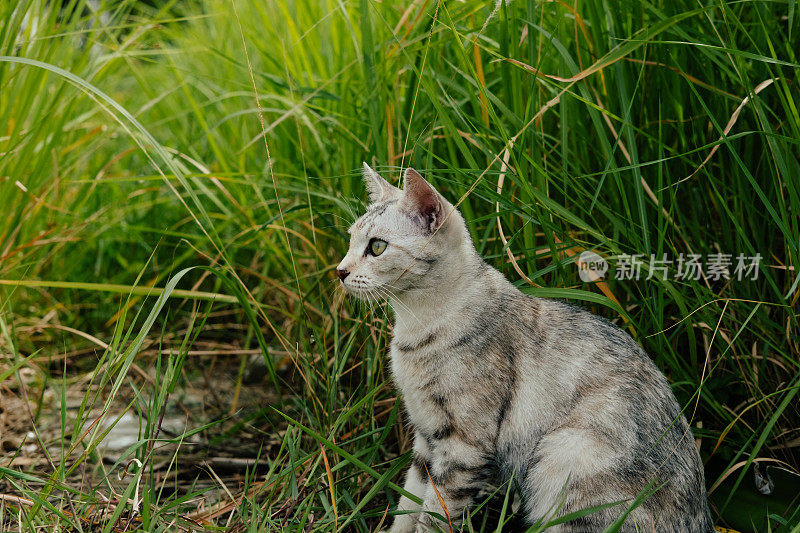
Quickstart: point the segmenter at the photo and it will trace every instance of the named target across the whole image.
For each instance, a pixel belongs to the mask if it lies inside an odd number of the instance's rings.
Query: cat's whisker
[[[341,221],[344,227],[345,227],[349,228],[352,224],[355,219],[355,217],[348,219],[338,214],[334,213],[330,213],[330,216]]]
[[[383,302],[384,298],[381,293],[379,287],[376,287],[370,290],[374,298],[375,302],[372,309],[378,308],[383,316],[383,318],[388,324],[388,318]]]
[[[375,307],[380,311],[380,315],[382,315],[384,321],[388,323],[388,318],[385,307],[384,302],[385,302],[385,298],[377,286],[374,291],[376,298],[376,302]]]
[[[380,286],[375,288],[381,296],[382,300],[380,307],[383,313],[385,321],[388,324],[390,320],[386,309],[389,302],[389,298],[387,292]]]
[[[381,287],[392,297],[392,301],[403,308],[416,319],[419,320],[416,316],[412,309],[400,299],[396,292],[401,290],[391,284],[385,284]]]
[[[374,306],[374,298],[373,289],[369,288],[362,289],[365,300],[369,306],[367,312],[372,313]]]
[[[390,289],[391,285],[383,285],[382,289],[387,295],[391,297],[390,301],[391,301],[393,305],[397,305],[402,308],[416,321],[419,326],[423,325],[422,321],[420,320],[411,308],[407,305]]]
[[[356,209],[353,202],[346,198],[344,202],[344,207],[351,219],[347,221],[343,219],[349,227],[358,217]]]

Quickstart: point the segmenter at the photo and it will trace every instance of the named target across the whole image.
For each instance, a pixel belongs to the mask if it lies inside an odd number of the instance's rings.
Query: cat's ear
[[[434,231],[441,225],[444,211],[442,199],[437,191],[413,168],[407,168],[404,174],[404,183],[403,194],[399,205],[400,209],[417,221],[429,231]]]
[[[370,203],[378,202],[389,197],[393,191],[398,189],[389,183],[365,162],[363,162],[363,177],[369,196]]]

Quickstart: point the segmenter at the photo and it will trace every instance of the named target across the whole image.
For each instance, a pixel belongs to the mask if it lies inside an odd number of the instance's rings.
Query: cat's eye
[[[387,246],[387,242],[377,238],[373,238],[370,242],[368,246],[367,252],[376,257],[382,254],[386,250]]]

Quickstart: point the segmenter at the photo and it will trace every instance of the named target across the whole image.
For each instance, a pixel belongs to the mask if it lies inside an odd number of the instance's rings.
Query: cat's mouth
[[[351,286],[342,282],[341,285],[345,292],[350,296],[352,296],[364,301],[373,302],[385,300],[386,298],[382,291],[375,287],[359,286]]]

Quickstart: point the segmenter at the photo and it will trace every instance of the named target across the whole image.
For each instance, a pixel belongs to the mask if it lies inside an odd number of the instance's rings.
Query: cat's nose
[[[350,273],[348,270],[341,269],[337,269],[336,271],[337,275],[341,281],[344,281],[345,279]]]

